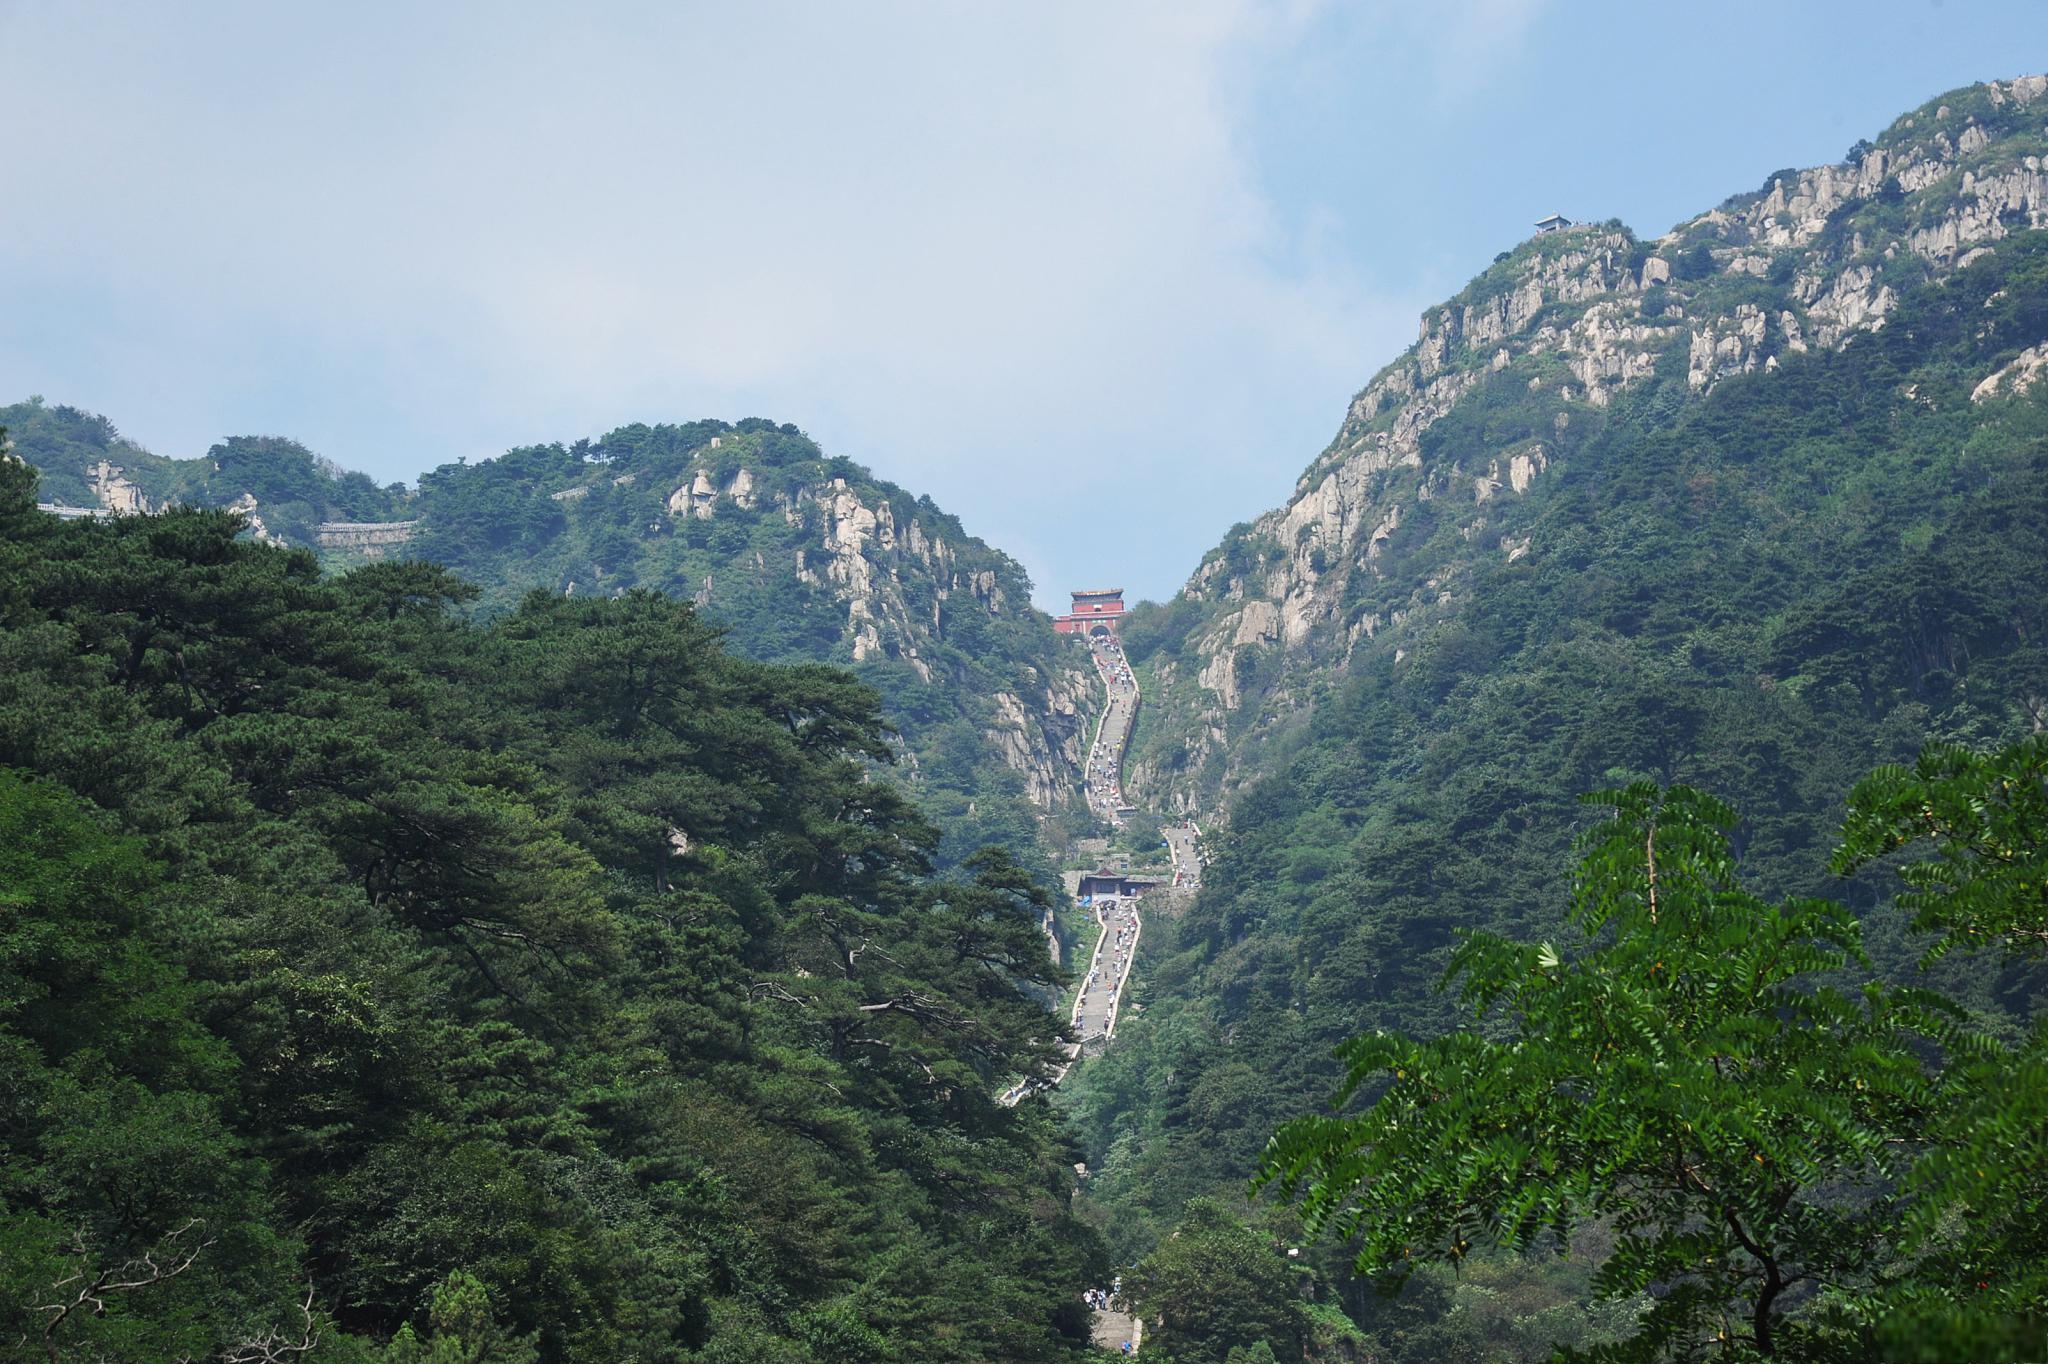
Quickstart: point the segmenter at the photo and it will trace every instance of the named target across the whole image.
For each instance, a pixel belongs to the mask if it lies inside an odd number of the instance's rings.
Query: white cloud
[[[23,5],[0,12],[13,115],[0,129],[0,168],[12,202],[0,280],[36,279],[51,314],[6,319],[0,361],[56,399],[96,405],[164,453],[191,453],[230,431],[281,428],[378,477],[412,477],[423,463],[597,431],[619,421],[772,414],[944,503],[1046,578],[1127,573],[1154,595],[1172,587],[1224,527],[1283,495],[1354,389],[1410,334],[1416,298],[1373,298],[1317,221],[1291,221],[1263,196],[1245,131],[1246,104],[1318,23],[1318,5],[1227,0],[983,7],[901,3],[633,7],[568,18],[552,7],[218,7]],[[1389,8],[1406,41],[1489,59],[1529,10],[1522,0],[1475,0],[1441,25]],[[1136,493],[1132,524],[1115,532],[1076,524],[1074,494]],[[29,327],[68,330],[71,345],[42,348]]]

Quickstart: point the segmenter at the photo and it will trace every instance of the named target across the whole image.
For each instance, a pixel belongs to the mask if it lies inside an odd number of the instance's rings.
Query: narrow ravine
[[[1106,1046],[1114,1036],[1143,927],[1139,903],[1148,891],[1166,889],[1189,894],[1200,885],[1199,827],[1191,820],[1161,828],[1171,867],[1167,882],[1113,873],[1105,866],[1092,866],[1069,872],[1069,880],[1079,875],[1077,903],[1092,912],[1098,931],[1070,1010],[1069,1022],[1076,1040],[1067,1046],[1068,1059],[1045,1085],[1022,1081],[1004,1093],[1000,1101],[1008,1107],[1038,1089],[1060,1084],[1083,1056]],[[1098,626],[1089,641],[1091,656],[1105,689],[1105,706],[1084,769],[1085,792],[1091,808],[1114,829],[1138,811],[1124,799],[1120,774],[1141,701],[1140,690],[1117,637],[1108,626]]]
[[[1074,1038],[1067,1061],[1050,1083],[1059,1085],[1081,1060],[1110,1046],[1128,993],[1143,925],[1142,905],[1148,892],[1188,895],[1199,887],[1202,862],[1197,823],[1166,824],[1161,831],[1172,870],[1164,883],[1140,875],[1117,872],[1105,865],[1079,869],[1076,902],[1092,911],[1099,930],[1086,967],[1082,972],[1070,1019]],[[1127,801],[1122,786],[1122,769],[1142,699],[1136,677],[1111,626],[1097,626],[1088,639],[1091,656],[1105,689],[1105,708],[1088,755],[1084,781],[1089,808],[1113,828],[1122,828],[1137,809]],[[1121,1278],[1083,1291],[1092,1313],[1091,1337],[1098,1348],[1135,1355],[1142,1343],[1143,1323],[1124,1298]],[[1012,1103],[1026,1091],[1021,1089],[1004,1098]]]

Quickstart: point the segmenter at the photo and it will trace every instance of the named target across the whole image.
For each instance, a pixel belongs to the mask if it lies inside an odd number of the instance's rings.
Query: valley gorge
[[[1916,1340],[2018,1360],[2043,1340],[2040,882],[2048,663],[2048,76],[1951,90],[1819,168],[1782,170],[1651,240],[1616,221],[1554,225],[1502,251],[1354,396],[1280,508],[1249,509],[1166,602],[1140,602],[1094,634],[1036,608],[1021,565],[924,497],[767,418],[631,425],[379,485],[281,437],[232,437],[192,460],[155,455],[96,414],[34,398],[0,413],[0,1055],[20,1082],[0,1110],[0,1242],[22,1266],[0,1341],[81,1342],[67,1358],[199,1358],[297,1338],[308,1360],[1059,1361],[1128,1342],[1165,1364],[1571,1358],[1915,1358]],[[1640,1190],[1666,1138],[1702,1145],[1659,1203],[1618,1201],[1599,1179]],[[90,1319],[43,1286],[155,1274]]]

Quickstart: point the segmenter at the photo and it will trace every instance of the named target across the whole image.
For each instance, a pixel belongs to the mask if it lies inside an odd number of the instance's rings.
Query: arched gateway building
[[[1054,618],[1054,631],[1064,634],[1092,634],[1099,628],[1105,632],[1113,632],[1115,623],[1124,613],[1121,588],[1073,592],[1071,614]]]

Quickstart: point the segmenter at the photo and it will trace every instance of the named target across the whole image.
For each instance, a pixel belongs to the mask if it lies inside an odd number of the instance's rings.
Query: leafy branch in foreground
[[[2015,952],[2048,955],[2048,736],[2037,733],[2000,752],[1984,755],[1956,745],[1929,745],[1911,768],[1889,765],[1876,769],[1856,787],[1831,869],[1846,876],[1878,857],[1925,841],[1933,844],[1934,857],[1903,867],[1900,904],[1915,912],[1914,929],[1943,933],[1928,953],[1936,957],[1953,947],[2002,943]]]
[[[1962,1043],[1951,1009],[1932,995],[1869,984],[1851,993],[1820,981],[1863,959],[1857,922],[1845,907],[1813,899],[1769,905],[1738,886],[1728,836],[1737,815],[1705,794],[1644,783],[1588,797],[1614,813],[1584,838],[1571,918],[1587,944],[1577,954],[1475,934],[1458,950],[1450,973],[1491,1037],[1468,1032],[1424,1042],[1380,1032],[1351,1040],[1340,1051],[1349,1073],[1338,1099],[1371,1098],[1364,1111],[1294,1121],[1272,1140],[1259,1181],[1299,1204],[1310,1226],[1357,1242],[1356,1268],[1399,1282],[1418,1261],[1459,1261],[1479,1245],[1564,1247],[1573,1226],[1610,1221],[1617,1243],[1594,1283],[1605,1296],[1644,1302],[1635,1335],[1591,1354],[1610,1359],[1688,1358],[1704,1350],[1775,1358],[1824,1347],[1794,1309],[1823,1295],[1871,1286],[1894,1254],[1900,1182],[1938,1094],[1927,1042]]]
[[[1911,1276],[1878,1301],[1854,1304],[1871,1320],[1889,1358],[1925,1360],[2048,1358],[2048,1021],[2040,1021],[2018,1046],[1983,1047],[1959,1056],[1947,1072],[1925,1152],[1906,1182],[1912,1200],[1905,1223],[1910,1247],[1921,1256]],[[2048,736],[2037,733],[1994,753],[1930,744],[1912,768],[1880,767],[1856,787],[1831,867],[1846,875],[1884,854],[1928,844],[1933,856],[1901,867],[1901,904],[1915,913],[1914,927],[1943,933],[1927,956],[1936,958],[1952,946],[2001,949],[2022,959],[2048,960]]]

